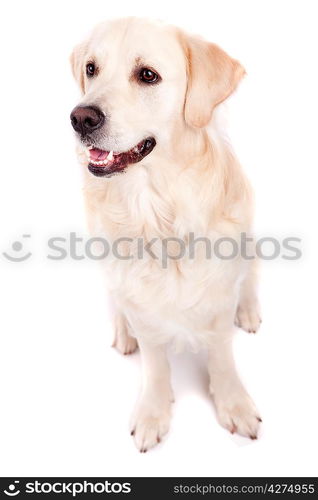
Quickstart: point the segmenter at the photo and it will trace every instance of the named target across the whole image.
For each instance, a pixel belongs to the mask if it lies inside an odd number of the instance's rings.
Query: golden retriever
[[[107,257],[104,264],[109,276],[110,292],[116,307],[115,330],[115,345],[123,354],[132,353],[139,345],[143,369],[142,392],[132,419],[131,433],[139,450],[144,452],[155,445],[168,432],[173,398],[166,348],[168,344],[207,350],[210,387],[220,423],[230,431],[256,439],[261,420],[253,402],[240,381],[232,356],[232,338],[236,323],[247,331],[256,332],[260,323],[256,284],[255,259],[244,259],[241,255],[207,258],[207,241],[224,246],[230,254],[233,243],[239,243],[242,234],[250,235],[252,222],[252,199],[250,187],[228,142],[218,124],[219,105],[234,91],[245,73],[242,65],[216,45],[160,22],[136,18],[126,18],[103,23],[95,28],[90,38],[76,47],[71,57],[72,70],[82,92],[80,104],[71,112],[71,121],[77,137],[79,155],[85,171],[85,196],[91,231],[116,244],[116,251]]]

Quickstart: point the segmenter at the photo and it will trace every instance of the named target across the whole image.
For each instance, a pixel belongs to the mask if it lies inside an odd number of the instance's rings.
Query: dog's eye
[[[89,77],[95,76],[94,75],[96,71],[96,68],[94,63],[91,62],[86,65],[86,75]]]
[[[142,82],[147,83],[154,83],[158,81],[160,77],[159,76],[158,74],[148,68],[142,68],[139,73],[139,78]]]

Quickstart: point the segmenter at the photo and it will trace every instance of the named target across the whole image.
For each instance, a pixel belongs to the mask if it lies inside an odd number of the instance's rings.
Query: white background
[[[136,476],[151,475],[212,476],[317,475],[317,234],[317,87],[317,14],[315,1],[170,1],[122,1],[74,0],[45,2],[28,0],[1,4],[1,108],[0,133],[2,148],[0,191],[1,354],[0,475]],[[198,33],[219,44],[245,65],[248,74],[232,104],[232,136],[239,156],[255,188],[257,204],[257,234],[277,237],[296,236],[302,238],[303,258],[298,262],[279,260],[263,264],[261,295],[264,322],[257,337],[238,332],[235,342],[237,362],[242,376],[261,412],[264,422],[259,440],[255,442],[232,436],[218,425],[207,391],[207,379],[202,357],[189,354],[173,356],[173,380],[176,396],[171,431],[161,445],[146,454],[138,454],[128,431],[129,417],[139,390],[140,363],[139,354],[124,358],[110,348],[112,333],[107,311],[107,298],[100,265],[90,261],[49,261],[45,258],[47,237],[54,235],[66,235],[73,230],[84,236],[86,229],[81,191],[82,177],[75,157],[73,136],[69,122],[69,114],[79,95],[70,73],[68,58],[72,48],[95,23],[107,18],[128,15],[158,17]],[[27,245],[34,255],[24,263],[11,263],[1,254],[26,233],[33,235]]]

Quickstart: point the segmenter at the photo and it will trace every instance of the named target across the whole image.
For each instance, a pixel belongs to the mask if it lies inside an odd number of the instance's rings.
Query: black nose
[[[75,131],[79,133],[83,137],[102,127],[106,118],[100,109],[94,106],[77,106],[71,113],[70,117],[72,125]]]

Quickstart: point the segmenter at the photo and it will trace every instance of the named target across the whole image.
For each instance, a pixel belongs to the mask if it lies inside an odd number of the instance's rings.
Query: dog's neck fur
[[[182,136],[182,144],[180,144],[180,130],[176,130],[172,137],[170,152],[157,146],[151,155],[140,163],[129,167],[125,173],[109,179],[95,179],[87,172],[85,191],[90,194],[88,207],[91,230],[96,233],[96,225],[91,221],[97,218],[108,238],[128,237],[149,240],[155,237],[165,238],[174,236],[184,238],[191,232],[203,237],[213,231],[229,234],[234,232],[248,230],[250,222],[250,192],[248,184],[235,157],[226,142],[218,134],[211,138],[206,130],[196,130],[186,127]]]

